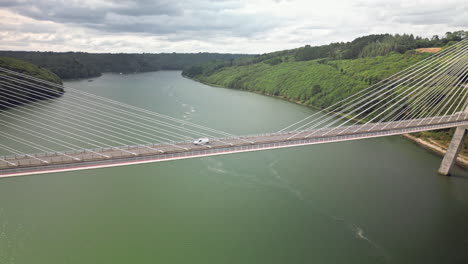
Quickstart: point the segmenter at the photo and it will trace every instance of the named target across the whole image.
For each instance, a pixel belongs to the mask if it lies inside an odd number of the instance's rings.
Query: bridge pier
[[[462,127],[457,127],[449,146],[444,157],[438,172],[443,175],[449,176],[452,168],[456,161],[458,154],[460,151],[463,145],[464,138],[466,134],[466,130],[468,129],[468,126],[460,126]]]

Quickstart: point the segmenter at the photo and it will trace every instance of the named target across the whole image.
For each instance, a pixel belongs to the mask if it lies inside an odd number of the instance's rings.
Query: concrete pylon
[[[463,145],[464,138],[466,134],[467,126],[463,126],[461,127],[457,127],[455,132],[450,143],[448,150],[447,150],[440,167],[439,169],[439,173],[446,176],[450,175],[450,172],[452,168],[456,161],[458,154],[460,151]]]
[[[446,176],[450,175],[450,172],[452,168],[456,161],[458,154],[463,146],[464,138],[466,134],[466,130],[468,129],[468,126],[463,126],[461,127],[457,127],[455,132],[453,136],[448,149],[447,150],[440,167],[439,169],[439,173]],[[464,113],[468,113],[468,107],[467,105],[463,112]]]

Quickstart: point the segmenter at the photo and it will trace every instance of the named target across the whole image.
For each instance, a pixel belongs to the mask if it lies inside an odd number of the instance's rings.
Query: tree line
[[[138,54],[129,54],[121,53],[117,54],[107,53],[62,52],[39,52],[17,51],[0,51],[0,56],[9,57],[18,59],[29,62],[51,71],[63,79],[85,78],[99,76],[105,72],[120,72],[124,73],[143,72],[163,70],[180,70],[193,65],[200,64],[215,60],[220,60],[227,61],[250,56],[243,54],[198,53],[168,53],[152,54],[148,53]]]

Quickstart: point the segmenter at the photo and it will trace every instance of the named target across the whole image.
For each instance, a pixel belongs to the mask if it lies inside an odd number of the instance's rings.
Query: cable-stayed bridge
[[[392,76],[358,92],[349,91],[349,96],[345,96],[330,106],[279,131],[260,135],[239,136],[215,129],[167,116],[76,89],[59,85],[0,67],[0,110],[0,144],[0,177],[4,177],[116,166],[244,152],[370,138],[457,127],[454,137],[440,168],[441,174],[448,174],[462,145],[468,121],[467,95],[468,85],[468,40],[463,40]],[[198,146],[191,143],[199,137],[208,137],[211,144]],[[60,98],[66,90],[67,103],[59,106],[51,104]]]

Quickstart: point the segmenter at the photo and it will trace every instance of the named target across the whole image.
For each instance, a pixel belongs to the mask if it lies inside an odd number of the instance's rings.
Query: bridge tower
[[[463,147],[464,139],[468,126],[459,126],[461,127],[457,127],[452,139],[441,164],[438,172],[443,175],[449,176],[450,172],[454,165],[456,161],[458,154],[462,148]],[[464,112],[464,113],[468,113],[468,107],[467,107]]]
[[[458,155],[463,145],[464,138],[466,134],[467,126],[462,126],[464,127],[457,127],[450,144],[448,149],[447,150],[440,167],[439,169],[439,173],[446,176],[450,175],[450,171],[455,163]]]

